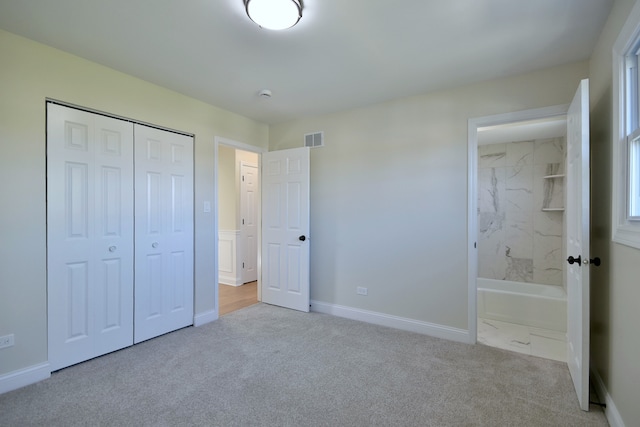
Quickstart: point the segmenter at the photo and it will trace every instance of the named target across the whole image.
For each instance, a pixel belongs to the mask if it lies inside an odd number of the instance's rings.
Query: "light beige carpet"
[[[126,426],[493,426],[606,426],[607,422],[599,408],[592,406],[592,413],[580,411],[566,364],[478,345],[472,346],[316,313],[306,314],[262,304],[258,304],[230,314],[213,323],[197,328],[187,328],[54,373],[50,379],[0,396],[0,424],[4,426]]]

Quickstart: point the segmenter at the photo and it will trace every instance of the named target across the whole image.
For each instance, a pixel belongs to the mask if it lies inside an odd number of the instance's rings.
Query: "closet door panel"
[[[47,231],[49,360],[53,371],[133,344],[133,128],[131,123],[49,103],[47,109]]]
[[[193,138],[136,124],[135,129],[136,196],[135,335],[135,343],[193,324]]]

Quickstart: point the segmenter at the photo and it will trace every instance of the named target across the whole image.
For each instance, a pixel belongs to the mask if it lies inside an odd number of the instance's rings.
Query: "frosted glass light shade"
[[[250,18],[261,27],[273,30],[280,30],[289,28],[295,25],[299,20],[301,16],[301,3],[297,0],[244,0],[247,13]]]

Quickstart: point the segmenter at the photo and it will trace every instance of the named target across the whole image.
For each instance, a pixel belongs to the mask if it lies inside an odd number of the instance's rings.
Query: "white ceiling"
[[[362,106],[397,98],[588,59],[611,8],[612,0],[304,0],[303,17],[296,27],[279,32],[260,29],[246,16],[242,0],[0,0],[0,28],[38,41],[223,108],[266,123],[274,123]],[[257,96],[260,89],[270,89],[274,95],[269,100]]]

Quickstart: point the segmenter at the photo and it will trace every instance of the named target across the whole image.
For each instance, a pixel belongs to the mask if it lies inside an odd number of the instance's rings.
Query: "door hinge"
[[[242,176],[242,180],[244,183],[245,179],[245,176]]]
[[[245,268],[245,264],[243,261],[242,266],[243,270]]]
[[[242,220],[242,223],[244,226],[245,222],[244,217]]]
[[[477,248],[477,242],[474,242],[474,248]]]

